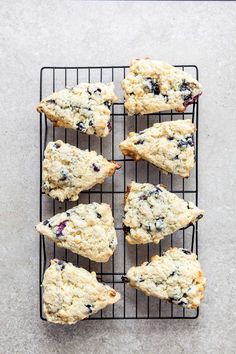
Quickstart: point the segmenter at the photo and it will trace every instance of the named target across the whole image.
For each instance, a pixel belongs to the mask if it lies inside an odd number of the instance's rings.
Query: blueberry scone
[[[106,307],[107,305],[116,303],[120,298],[120,294],[112,288],[97,281],[95,272],[91,273],[82,268],[78,268],[69,263],[55,259],[51,260],[51,264],[44,274],[43,286],[44,290],[43,297],[43,307],[47,320],[54,323],[65,324],[73,324],[80,320],[87,318],[91,315]]]
[[[36,227],[37,231],[46,236],[57,244],[57,246],[66,248],[73,252],[88,258],[93,261],[100,262],[107,262],[114,252],[117,244],[116,232],[114,226],[114,222],[110,206],[104,203],[100,204],[94,202],[90,204],[81,204],[65,212],[57,214],[57,215],[40,223]]]
[[[129,283],[130,286],[142,291],[148,296],[153,296],[184,307],[190,309],[196,309],[200,304],[200,300],[204,297],[205,281],[201,267],[196,255],[184,249],[178,248],[171,248],[160,257],[157,255],[152,257],[150,262],[146,262],[139,266],[130,268],[125,278]]]
[[[143,183],[143,184],[132,182],[126,194],[123,223],[127,241],[131,244],[144,244],[153,242],[157,244],[162,239],[166,236],[171,234],[180,229],[184,228],[200,219],[203,215],[204,211],[195,206],[192,202],[185,201],[173,193],[167,191],[163,185],[159,185],[155,186],[148,183]]]
[[[170,173],[177,174],[183,177],[188,177],[194,165],[194,151],[193,134],[196,129],[194,124],[189,119],[185,120],[181,120],[158,123],[154,124],[151,128],[146,129],[138,133],[130,132],[127,139],[120,143],[120,149],[123,154],[130,156],[136,160],[140,160],[141,159],[146,160],[158,167],[165,173]]]
[[[202,87],[198,81],[194,79],[191,75],[181,70],[161,61],[152,60],[147,58],[139,60],[137,59],[132,61],[130,67],[129,72],[122,82],[122,86],[125,96],[125,106],[129,115],[140,114],[142,115],[162,111],[174,109],[177,111],[182,112],[200,96],[202,92]]]
[[[106,160],[102,155],[97,155],[96,151],[81,150],[71,145],[58,140],[59,141],[48,143],[44,154],[42,178],[43,182],[43,191],[51,197],[63,201],[67,199],[71,201],[76,201],[79,197],[79,193],[83,190],[88,190],[98,183],[102,184],[107,177],[113,175],[120,165]]]
[[[101,83],[82,83],[77,86],[72,88],[67,88],[53,94],[44,99],[37,105],[37,111],[45,113],[46,117],[53,122],[54,126],[58,126],[75,129],[83,133],[104,137],[108,135],[111,130],[110,111],[110,107],[117,99],[117,98],[114,92],[114,84],[112,83],[107,84]]]

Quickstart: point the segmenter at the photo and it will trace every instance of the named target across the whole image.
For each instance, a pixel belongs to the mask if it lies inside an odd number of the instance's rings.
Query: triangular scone
[[[125,105],[129,115],[140,114],[142,115],[162,111],[174,109],[177,111],[182,112],[200,96],[202,92],[202,87],[198,81],[194,79],[190,74],[161,61],[146,59],[136,60],[131,61],[129,72],[122,82],[122,86],[125,96]]]
[[[81,204],[75,207],[57,215],[40,223],[36,227],[37,231],[46,236],[57,244],[57,246],[66,248],[78,254],[97,262],[107,262],[112,255],[116,247],[117,243],[116,232],[114,226],[114,222],[110,206],[104,203],[100,204],[94,202],[90,204]]]
[[[186,120],[181,120],[158,123],[154,124],[151,128],[146,129],[138,133],[129,133],[128,138],[119,144],[121,152],[125,155],[128,155],[137,160],[143,159],[148,161],[158,167],[164,172],[177,174],[183,177],[188,177],[190,172],[194,165],[194,151],[193,134],[196,129],[194,124],[188,119]]]
[[[113,175],[120,165],[114,162],[107,161],[102,155],[98,155],[95,151],[82,150],[77,148],[76,147],[58,140],[59,141],[48,143],[44,154],[42,180],[43,178],[43,191],[50,196],[59,200],[59,201],[63,201],[66,199],[73,201],[78,200],[80,191],[91,189],[94,185],[103,183],[106,177]]]
[[[54,323],[65,324],[73,324],[88,317],[93,314],[106,307],[107,305],[116,303],[120,298],[120,294],[112,288],[97,281],[95,272],[91,273],[82,268],[78,268],[69,263],[55,259],[51,260],[51,264],[44,274],[43,286],[44,290],[43,297],[43,307],[47,320]]]
[[[125,213],[123,221],[127,241],[131,244],[144,244],[153,242],[157,243],[166,236],[171,234],[180,229],[186,227],[190,224],[195,222],[203,216],[204,211],[196,207],[192,202],[188,202],[180,198],[176,195],[166,190],[163,185],[159,185],[155,186],[148,183],[143,183],[143,184],[132,182],[126,194],[124,213]]]
[[[114,92],[114,83],[105,84],[101,83],[82,83],[75,87],[71,88],[67,88],[60,91],[56,92],[44,99],[37,105],[37,111],[45,113],[46,117],[53,122],[54,126],[61,126],[67,128],[71,128],[90,135],[96,135],[100,137],[104,137],[108,135],[111,130],[110,111],[110,107],[117,99],[117,98]]]
[[[125,278],[129,283],[130,286],[142,291],[148,296],[153,296],[190,309],[195,309],[200,305],[200,301],[204,296],[205,283],[206,281],[196,255],[184,249],[179,248],[171,248],[160,257],[157,255],[152,257],[150,262],[146,262],[139,266],[130,268]]]

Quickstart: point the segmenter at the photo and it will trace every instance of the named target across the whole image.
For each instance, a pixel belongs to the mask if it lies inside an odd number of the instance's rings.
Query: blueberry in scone
[[[119,144],[121,152],[125,155],[130,156],[136,160],[144,159],[148,161],[159,168],[165,173],[170,173],[177,174],[183,177],[189,177],[190,172],[194,165],[194,148],[193,135],[196,129],[194,124],[188,119],[186,120],[179,120],[153,124],[153,126],[138,133],[133,132],[129,133],[128,138]]]
[[[161,61],[148,59],[136,59],[131,62],[129,72],[121,84],[125,95],[125,106],[129,115],[140,114],[142,115],[162,111],[174,109],[177,111],[181,112],[185,111],[186,107],[195,102],[202,92],[202,85],[188,73]]]
[[[51,264],[44,274],[43,285],[44,290],[43,297],[43,307],[47,320],[54,323],[63,324],[73,324],[88,317],[93,314],[106,307],[107,305],[116,303],[120,298],[120,294],[112,288],[97,281],[95,272],[89,272],[82,268],[78,268],[69,263],[56,259],[51,260]]]
[[[123,223],[127,241],[131,244],[136,244],[157,243],[166,236],[171,234],[180,229],[184,228],[200,219],[203,215],[204,211],[195,206],[192,202],[188,202],[180,198],[176,195],[166,190],[164,186],[160,184],[156,186],[148,183],[143,183],[143,184],[132,182],[126,194],[125,202]]]
[[[51,218],[40,223],[36,227],[37,231],[44,235],[57,244],[57,246],[66,248],[73,252],[88,258],[93,261],[100,262],[107,262],[114,252],[117,244],[116,232],[114,226],[114,222],[111,209],[109,205],[104,203],[100,204],[94,202],[90,204],[80,204],[77,206],[62,213],[57,214]]]
[[[118,100],[114,92],[114,83],[105,84],[100,82],[101,83],[82,83],[75,87],[63,89],[63,90],[56,92],[44,99],[37,105],[37,111],[45,113],[46,117],[53,122],[54,126],[58,126],[75,129],[82,133],[85,133],[89,135],[95,135],[101,137],[106,137],[111,130],[110,111],[110,106]]]
[[[49,142],[45,150],[42,168],[43,191],[51,197],[57,199],[62,202],[67,199],[71,201],[76,201],[79,197],[79,193],[84,190],[87,190],[99,183],[103,183],[105,179],[115,173],[116,169],[120,168],[120,165],[114,162],[107,161],[102,155],[98,155],[95,151],[82,150],[59,140],[55,142]]]
[[[135,288],[141,291],[148,296],[153,296],[181,306],[190,309],[196,309],[200,304],[201,299],[204,297],[204,292],[206,280],[205,279],[199,262],[195,254],[180,248],[171,248],[160,257],[157,255],[152,257],[150,262],[145,262],[140,266],[130,268],[124,280],[128,281],[130,286]]]

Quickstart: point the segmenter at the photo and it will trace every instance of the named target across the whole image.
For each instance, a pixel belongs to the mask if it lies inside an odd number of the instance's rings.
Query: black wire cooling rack
[[[100,185],[80,194],[79,203],[105,202],[111,205],[113,212],[117,232],[118,244],[116,251],[110,261],[104,264],[93,262],[56,246],[55,244],[40,235],[39,246],[39,270],[40,314],[41,319],[45,320],[42,305],[42,282],[45,270],[48,266],[50,259],[57,258],[72,262],[74,265],[81,266],[90,271],[96,271],[98,279],[110,285],[120,292],[122,296],[119,302],[90,317],[92,319],[189,319],[198,317],[199,310],[187,310],[175,305],[160,301],[156,298],[148,297],[134,289],[130,288],[128,284],[123,282],[121,278],[132,265],[138,265],[147,260],[153,255],[160,254],[170,247],[184,247],[198,254],[198,225],[192,225],[165,238],[157,245],[129,245],[125,240],[122,224],[122,214],[124,194],[131,180],[139,182],[149,182],[155,184],[164,183],[170,191],[187,200],[198,203],[198,101],[188,107],[184,113],[178,113],[171,111],[143,116],[128,117],[124,107],[123,95],[120,86],[120,82],[125,76],[128,70],[127,66],[98,66],[96,67],[43,67],[40,72],[40,100],[53,92],[63,88],[76,85],[81,82],[114,82],[118,96],[118,102],[113,105],[111,115],[113,129],[111,134],[105,138],[100,138],[79,133],[71,129],[56,128],[46,119],[44,115],[40,113],[40,192],[39,215],[41,221],[76,205],[76,202],[67,202],[61,203],[45,195],[42,191],[42,162],[44,150],[49,141],[60,139],[84,149],[94,150],[104,155],[107,159],[116,161],[121,164],[122,168]],[[123,156],[120,152],[118,146],[119,142],[126,138],[128,132],[133,131],[137,132],[151,126],[156,122],[161,122],[177,119],[190,119],[196,124],[197,130],[195,135],[196,163],[190,177],[185,180],[178,176],[161,174],[157,168],[146,162],[142,161],[136,162],[129,158]],[[179,68],[188,72],[198,80],[198,68],[194,65],[175,65]]]

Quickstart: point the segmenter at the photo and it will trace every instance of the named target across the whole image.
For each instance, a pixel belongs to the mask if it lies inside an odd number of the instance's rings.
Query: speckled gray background
[[[235,278],[235,151],[236,119],[235,115],[236,27],[236,2],[88,2],[53,0],[49,1],[29,0],[24,1],[2,0],[0,5],[1,127],[1,172],[0,177],[1,207],[1,268],[0,296],[1,302],[0,353],[152,353],[236,353]],[[87,321],[71,327],[61,327],[44,323],[39,319],[38,306],[38,237],[33,228],[38,219],[38,176],[39,166],[38,146],[39,142],[38,119],[34,106],[38,99],[39,69],[45,65],[127,65],[132,57],[148,56],[177,64],[195,63],[199,66],[204,93],[200,101],[200,196],[199,203],[206,211],[205,219],[200,223],[200,258],[207,280],[206,298],[201,307],[200,317],[196,320],[114,321]]]

